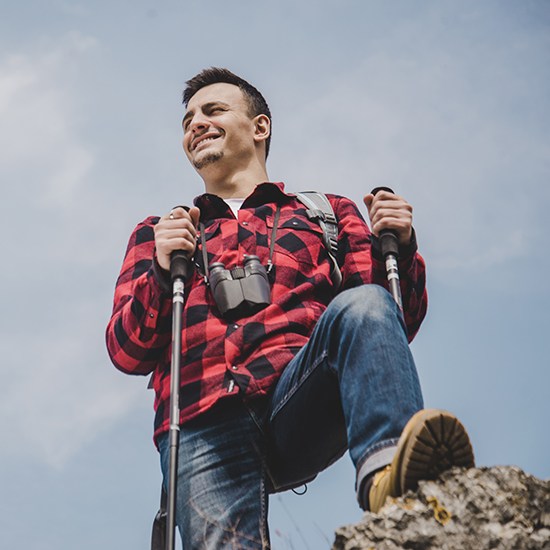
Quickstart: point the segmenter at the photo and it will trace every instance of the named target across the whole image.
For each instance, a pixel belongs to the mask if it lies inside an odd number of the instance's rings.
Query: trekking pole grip
[[[182,250],[176,250],[171,253],[170,258],[170,269],[171,279],[173,283],[177,279],[182,279],[184,283],[189,276],[190,266],[190,262],[188,258],[186,253]]]
[[[385,259],[388,283],[390,291],[403,316],[403,306],[399,280],[398,266],[397,262],[399,245],[396,231],[389,229],[382,229],[379,234],[379,240],[381,251]],[[375,196],[378,191],[385,191],[394,194],[393,189],[386,187],[377,187],[370,192]]]
[[[182,279],[184,283],[187,281],[190,271],[190,262],[186,252],[182,250],[174,250],[170,256],[170,271],[172,284],[177,279]],[[175,206],[174,208],[182,208],[188,212],[191,209],[187,206]]]
[[[397,259],[398,255],[398,250],[399,248],[397,234],[394,230],[388,229],[382,229],[379,234],[379,240],[382,253],[385,258],[390,254],[394,255]],[[379,191],[385,191],[394,194],[394,192],[390,187],[377,187],[372,190],[371,194],[375,196]]]

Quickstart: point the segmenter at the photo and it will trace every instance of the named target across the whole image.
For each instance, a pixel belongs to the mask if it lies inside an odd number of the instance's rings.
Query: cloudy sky
[[[266,96],[274,117],[274,136],[268,168],[272,181],[284,181],[290,190],[314,189],[346,195],[359,203],[373,186],[388,185],[412,203],[420,249],[428,264],[429,314],[413,346],[427,406],[449,409],[459,416],[471,434],[478,465],[513,464],[538,477],[550,478],[550,368],[548,341],[550,194],[550,4],[545,0],[426,0],[422,2],[370,0],[200,0],[131,0],[2,0],[0,7],[0,161],[2,244],[1,296],[0,475],[0,547],[36,550],[147,550],[151,523],[158,506],[160,471],[152,437],[152,397],[144,378],[123,375],[111,365],[104,347],[104,331],[111,311],[113,290],[130,232],[147,215],[164,213],[202,192],[202,183],[180,150],[183,82],[207,66],[225,66],[255,84]],[[347,456],[311,484],[305,497],[289,494],[271,499],[272,546],[276,550],[330,549],[335,527],[361,519],[353,493],[354,471]]]

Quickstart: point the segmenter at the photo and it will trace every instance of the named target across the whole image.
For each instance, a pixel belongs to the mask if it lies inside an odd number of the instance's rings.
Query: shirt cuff
[[[172,289],[171,284],[170,273],[160,267],[156,255],[156,248],[153,255],[153,262],[152,264],[154,277],[156,281],[162,290],[166,293],[170,295],[172,294]]]
[[[409,244],[405,245],[399,245],[398,252],[400,259],[407,259],[413,256],[416,252],[418,248],[416,238],[415,232],[414,228],[411,228],[411,238]],[[371,234],[372,240],[372,254],[373,258],[379,261],[384,261],[380,245],[379,239],[373,234]]]

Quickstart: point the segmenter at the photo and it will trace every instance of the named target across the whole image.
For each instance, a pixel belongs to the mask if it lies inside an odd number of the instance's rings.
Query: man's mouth
[[[205,137],[201,137],[197,138],[195,142],[192,145],[191,150],[195,150],[201,145],[219,138],[221,134],[218,134],[214,135],[209,135]]]

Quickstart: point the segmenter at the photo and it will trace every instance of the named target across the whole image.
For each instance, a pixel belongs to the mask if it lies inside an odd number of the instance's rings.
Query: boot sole
[[[410,489],[416,489],[420,480],[434,480],[443,472],[454,466],[469,468],[475,467],[474,455],[470,440],[464,427],[454,415],[445,411],[431,409],[418,412],[418,417],[410,434],[402,455],[401,474],[400,484],[403,493]]]

